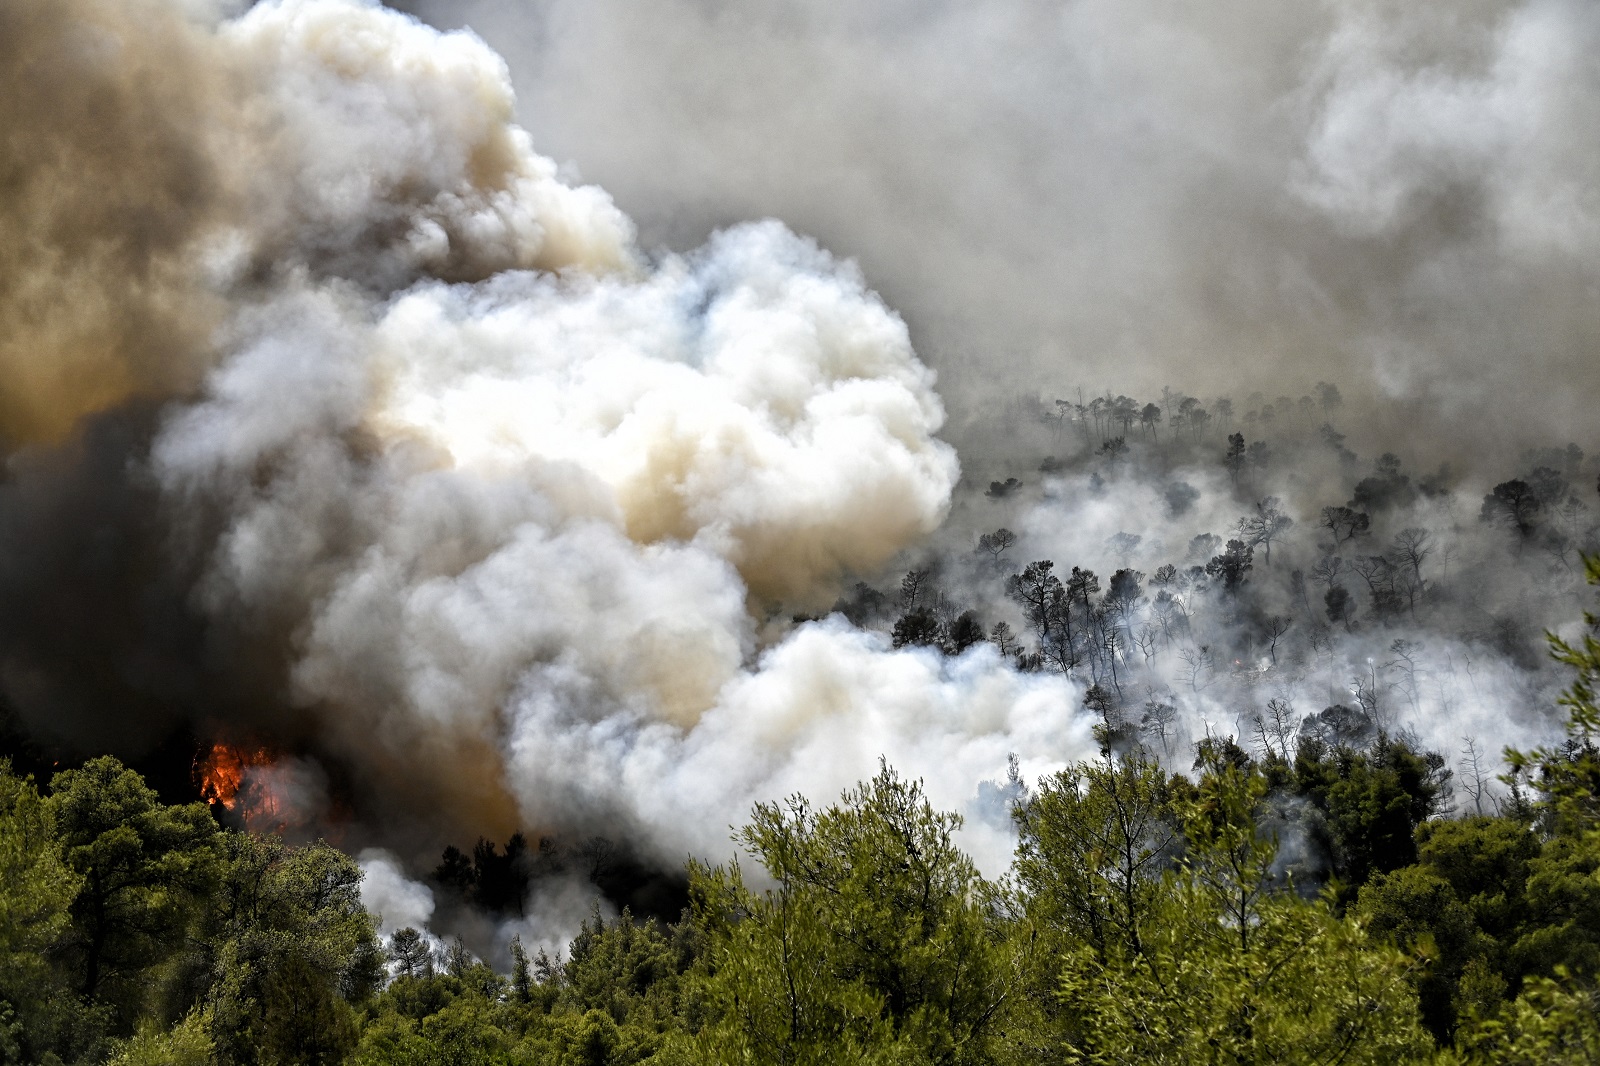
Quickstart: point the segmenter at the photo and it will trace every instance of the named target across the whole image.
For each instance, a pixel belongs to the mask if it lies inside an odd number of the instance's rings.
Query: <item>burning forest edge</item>
[[[10,0],[0,14],[0,970],[0,1063],[783,1062],[1525,1062],[1596,1057],[1596,800],[1597,369],[1600,157],[1580,135],[1599,90],[1600,12],[1568,0],[1487,0],[1464,11],[1226,0],[1204,19],[1144,0],[1079,0],[1055,6],[585,0]]]
[[[1500,1063],[1551,1061],[1598,1038],[1591,990],[1582,982],[1600,945],[1591,922],[1600,798],[1600,716],[1591,687],[1600,673],[1600,620],[1590,613],[1582,642],[1550,641],[1555,656],[1579,674],[1562,698],[1570,714],[1560,747],[1507,754],[1509,798],[1493,815],[1453,812],[1444,760],[1382,733],[1362,745],[1303,736],[1289,753],[1267,746],[1254,757],[1230,737],[1200,740],[1190,775],[1168,773],[1147,750],[1115,750],[1112,728],[1100,727],[1101,755],[1028,784],[1013,759],[999,794],[1019,833],[1010,878],[987,881],[954,840],[963,818],[929,805],[923,786],[888,767],[823,808],[800,796],[758,805],[735,839],[756,863],[751,883],[738,864],[688,863],[689,904],[675,922],[592,910],[563,952],[510,942],[508,974],[404,921],[429,916],[434,898],[380,857],[357,863],[321,842],[290,847],[277,835],[219,828],[204,803],[166,807],[135,773],[108,756],[54,774],[46,794],[0,766],[0,839],[9,847],[0,900],[25,921],[7,930],[4,976],[10,1052],[26,1061],[383,1063],[419,1061],[656,1063],[786,1061],[790,1055],[897,1054],[922,1062],[955,1043],[969,1062],[1020,1062],[1046,1051],[1187,1061],[1220,1045],[1237,1061]],[[519,907],[532,863],[557,863],[546,841],[534,857],[518,837],[502,851],[481,840],[470,858],[451,848],[433,877],[437,887],[485,910]],[[234,774],[251,753],[217,750],[203,780],[221,809]],[[604,845],[591,841],[583,854],[600,864]]]

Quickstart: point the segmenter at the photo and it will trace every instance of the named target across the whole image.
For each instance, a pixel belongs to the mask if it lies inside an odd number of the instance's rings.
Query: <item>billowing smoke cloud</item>
[[[604,191],[566,182],[514,123],[507,68],[481,43],[357,0],[275,0],[239,14],[151,3],[152,18],[122,18],[85,1],[75,20],[26,5],[13,21],[45,47],[67,48],[86,23],[102,24],[101,77],[129,87],[112,120],[126,136],[155,106],[139,89],[158,62],[176,139],[215,194],[149,206],[167,288],[155,295],[49,230],[32,236],[54,254],[15,285],[68,307],[76,290],[106,291],[108,324],[128,326],[131,306],[158,306],[175,323],[146,358],[109,343],[103,364],[15,385],[14,437],[38,439],[83,419],[67,445],[18,451],[7,490],[8,587],[25,610],[4,636],[7,693],[36,733],[136,749],[186,718],[199,733],[264,739],[294,756],[248,773],[266,789],[292,766],[298,807],[323,796],[348,845],[388,844],[413,859],[477,833],[608,833],[668,869],[690,854],[721,855],[752,802],[799,790],[823,797],[870,773],[881,755],[929,782],[939,802],[964,808],[1017,750],[1035,772],[1095,750],[1075,682],[1017,673],[987,646],[953,660],[839,623],[795,621],[827,610],[851,575],[872,573],[941,525],[960,473],[953,448],[937,439],[945,412],[902,320],[868,289],[859,271],[773,221],[730,227],[686,254],[646,254]],[[391,925],[427,921],[432,900],[376,851],[367,856],[370,900]],[[527,937],[555,945],[588,910],[585,894],[551,880]],[[83,198],[117,161],[88,156],[71,128],[59,135],[78,171],[53,176]],[[974,818],[972,844],[995,868],[1009,855],[1004,810]],[[55,210],[93,238],[106,221],[69,197]],[[45,120],[22,154],[47,156],[70,113]],[[74,644],[68,630],[99,595],[101,626]]]
[[[508,700],[563,697],[604,718],[617,712],[692,728],[754,655],[759,618],[771,605],[831,603],[842,572],[873,568],[940,521],[956,472],[953,453],[930,436],[941,416],[928,373],[914,360],[901,323],[815,248],[772,225],[727,232],[690,260],[666,260],[637,278],[511,274],[477,286],[420,285],[378,306],[346,293],[304,287],[248,314],[234,353],[212,378],[207,400],[174,413],[154,446],[153,469],[175,498],[217,501],[230,517],[200,595],[215,616],[297,616],[291,700],[319,707],[344,747],[392,763],[397,785],[431,763],[430,779],[457,781],[471,803],[493,796]]]
[[[963,489],[952,434],[984,477],[1024,455],[1029,479],[1002,513],[1022,536],[1015,555],[1111,569],[1182,561],[1192,536],[1231,528],[1240,498],[1197,446],[1155,472],[1105,466],[1110,489],[1024,403],[994,421],[984,399],[1117,375],[1116,387],[1254,388],[1344,373],[1425,431],[1429,416],[1503,407],[1508,436],[1579,424],[1594,377],[1592,154],[1568,135],[1583,107],[1594,14],[1558,0],[1478,4],[1441,37],[1430,13],[1239,1],[1200,15],[1087,0],[1060,7],[548,3],[531,38],[523,119],[639,211],[644,237],[607,194],[537,152],[516,117],[509,68],[473,34],[441,32],[366,0],[268,0],[245,10],[197,0],[20,0],[0,17],[0,119],[10,124],[0,221],[0,433],[12,446],[0,495],[0,687],[35,736],[138,755],[178,729],[275,748],[248,776],[365,856],[368,900],[390,926],[429,922],[436,900],[415,876],[444,842],[527,833],[620,838],[635,857],[671,870],[688,854],[721,857],[752,802],[801,791],[821,800],[889,761],[969,818],[966,843],[991,873],[1008,860],[1007,757],[1026,778],[1096,751],[1082,673],[1026,672],[981,639],[958,654],[909,647],[825,613],[854,582],[933,557],[945,589],[1025,628],[970,548],[1001,512]],[[1439,626],[1407,699],[1430,745],[1482,727],[1497,743],[1544,737],[1549,721],[1500,713],[1549,698],[1511,649],[1487,658],[1464,626]],[[1337,660],[1307,645],[1278,688],[1306,711],[1339,697],[1348,664],[1392,654],[1392,632],[1349,629]],[[569,868],[540,881],[527,919],[474,933],[558,947],[593,905],[584,878]],[[1249,685],[1194,677],[1176,746],[1211,729],[1248,733]],[[1311,514],[1349,464],[1304,444],[1270,489]],[[1213,606],[1242,656],[1289,586],[1276,579],[1251,610]],[[1385,521],[1461,532],[1460,515],[1423,501]],[[912,336],[927,339],[961,422],[955,434]],[[1279,547],[1279,567],[1312,567],[1323,546],[1308,535]],[[1533,568],[1521,562],[1483,585],[1502,602]],[[779,213],[865,265],[839,258],[767,216]],[[1464,534],[1463,566],[1505,546]]]
[[[912,324],[924,355],[940,372],[965,458],[979,399],[1007,389],[1062,396],[1073,386],[1150,394],[1167,384],[1204,397],[1232,387],[1301,393],[1315,380],[1339,380],[1351,395],[1395,401],[1377,420],[1396,445],[1408,432],[1461,455],[1546,429],[1564,439],[1591,428],[1600,322],[1595,310],[1600,154],[1587,136],[1600,83],[1594,59],[1600,12],[1577,0],[1488,0],[1452,6],[1235,0],[1194,9],[1142,0],[1074,0],[1065,4],[756,2],[577,0],[511,5],[475,0],[399,0],[442,24],[470,23],[513,63],[524,119],[547,152],[576,162],[639,219],[645,242],[687,246],[732,218],[776,215],[859,261]],[[1462,435],[1458,417],[1514,409],[1533,418],[1487,418]]]
[[[231,191],[217,167],[221,73],[206,55],[203,34],[175,3],[136,1],[128,4],[68,3],[8,3],[0,14],[0,125],[7,131],[0,166],[0,429],[4,442],[60,439],[80,416],[139,394],[159,394],[194,383],[203,367],[197,353],[220,312],[197,283],[196,245],[201,233],[224,212]]]

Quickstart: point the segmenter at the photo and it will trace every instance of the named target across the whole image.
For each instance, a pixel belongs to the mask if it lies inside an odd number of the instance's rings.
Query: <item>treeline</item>
[[[0,1058],[7,1062],[156,1064],[1125,1063],[1578,1063],[1600,1058],[1600,1016],[1593,982],[1600,971],[1600,642],[1593,616],[1581,643],[1553,647],[1578,676],[1566,695],[1567,739],[1554,749],[1509,754],[1506,798],[1495,814],[1454,816],[1443,761],[1383,732],[1361,742],[1306,735],[1252,754],[1229,737],[1199,742],[1190,775],[1169,773],[1145,746],[1105,744],[1101,757],[1028,785],[1013,772],[1009,785],[1019,841],[1009,876],[988,881],[955,843],[960,817],[933,809],[919,787],[888,768],[823,809],[799,797],[757,808],[737,839],[761,870],[690,863],[691,908],[675,924],[594,917],[559,958],[514,946],[511,973],[498,974],[457,943],[441,952],[410,928],[381,943],[359,897],[360,868],[326,844],[297,847],[219,827],[204,804],[165,806],[135,773],[106,757],[54,775],[42,793],[32,780],[0,772]]]
[[[1082,444],[1069,460],[1046,457],[1033,484],[1012,476],[965,500],[961,532],[913,559],[897,590],[858,582],[831,610],[856,626],[881,632],[898,648],[928,648],[953,656],[987,643],[1020,671],[1056,672],[1083,682],[1119,748],[1139,743],[1176,758],[1220,718],[1257,757],[1307,731],[1334,742],[1367,743],[1377,731],[1425,737],[1467,778],[1475,808],[1487,808],[1499,748],[1517,737],[1486,728],[1502,723],[1517,731],[1552,702],[1561,682],[1543,654],[1542,633],[1571,617],[1582,601],[1583,556],[1600,552],[1600,518],[1592,505],[1596,463],[1575,444],[1530,449],[1480,485],[1449,469],[1413,472],[1392,452],[1362,461],[1330,421],[1344,406],[1334,386],[1318,385],[1315,397],[1249,397],[1238,420],[1248,432],[1274,431],[1270,445],[1234,430],[1234,402],[1165,394],[1158,405],[1119,395],[1008,410],[1007,468],[1029,462],[1043,445]],[[1125,439],[1117,434],[1142,423],[1145,430]]]

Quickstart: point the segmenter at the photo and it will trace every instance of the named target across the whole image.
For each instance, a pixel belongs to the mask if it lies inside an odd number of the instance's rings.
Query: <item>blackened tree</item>
[[[910,646],[924,646],[941,647],[944,642],[944,635],[938,618],[933,611],[919,607],[907,612],[896,621],[892,631],[892,641],[895,648]]]
[[[899,605],[903,612],[910,612],[921,606],[925,606],[931,587],[932,572],[926,569],[909,571],[902,580]]]
[[[1141,425],[1151,433],[1153,439],[1158,439],[1158,427],[1162,417],[1162,409],[1153,403],[1148,403],[1142,409],[1139,416]]]
[[[1326,382],[1318,382],[1315,387],[1319,403],[1325,416],[1330,416],[1342,407],[1343,403],[1341,394],[1337,386]]]
[[[1294,526],[1293,519],[1282,511],[1278,497],[1268,497],[1256,503],[1256,515],[1240,520],[1240,530],[1250,546],[1262,545],[1266,562],[1270,567],[1271,561],[1270,555],[1272,543]]]
[[[974,610],[966,610],[956,617],[948,627],[947,641],[948,649],[952,654],[959,654],[972,646],[985,641],[985,631],[981,620]]]
[[[1008,597],[1018,604],[1030,629],[1034,631],[1040,653],[1047,653],[1049,649],[1065,650],[1066,656],[1058,654],[1053,656],[1066,669],[1070,668],[1067,660],[1071,657],[1072,643],[1067,627],[1070,617],[1070,605],[1062,582],[1053,572],[1053,561],[1041,560],[1029,564],[1022,572],[1007,579],[1006,590]]]
[[[1200,493],[1192,485],[1180,481],[1172,483],[1166,487],[1163,494],[1169,514],[1175,518],[1183,515],[1200,499]]]
[[[1239,477],[1247,461],[1245,439],[1242,433],[1233,433],[1228,438],[1228,445],[1224,457],[1224,464],[1228,471],[1233,482],[1237,484]]]
[[[992,628],[988,638],[996,647],[999,653],[1004,657],[1010,657],[1017,648],[1017,642],[1014,634],[1009,624],[1003,621],[998,621]]]
[[[997,562],[1005,551],[1015,543],[1016,535],[1008,529],[1002,527],[994,532],[981,535],[978,542],[978,550],[987,553]]]
[[[415,928],[405,927],[392,934],[389,943],[389,956],[394,965],[396,976],[420,979],[433,976],[434,970],[434,955],[431,947],[423,936]]]
[[[1120,532],[1107,539],[1107,546],[1111,551],[1126,566],[1133,552],[1137,550],[1143,539],[1141,535],[1127,532]]]
[[[1538,500],[1543,511],[1554,510],[1568,494],[1568,482],[1559,470],[1546,466],[1541,466],[1534,469],[1525,479],[1530,489]]]
[[[1409,478],[1400,472],[1401,462],[1393,453],[1385,453],[1376,461],[1374,474],[1361,480],[1355,487],[1349,507],[1355,510],[1375,513],[1409,505],[1416,498],[1416,491],[1412,486]]]
[[[1231,594],[1235,594],[1245,581],[1247,573],[1252,569],[1253,550],[1241,540],[1229,540],[1223,553],[1210,560],[1205,567],[1206,574],[1222,581],[1224,589]]]
[[[1428,530],[1418,527],[1408,527],[1395,536],[1393,547],[1393,553],[1398,563],[1410,570],[1410,586],[1419,593],[1425,590],[1425,583],[1422,572],[1422,564],[1434,551],[1431,534]]]
[[[1007,478],[1004,482],[996,481],[992,482],[985,494],[987,497],[998,499],[1007,497],[1021,487],[1021,482],[1014,478]]]
[[[1263,441],[1252,442],[1247,450],[1247,458],[1250,468],[1257,471],[1265,470],[1271,462],[1271,454],[1269,446]]]
[[[1542,505],[1538,496],[1527,482],[1517,479],[1513,479],[1495,486],[1491,494],[1484,497],[1479,517],[1482,521],[1514,529],[1521,536],[1526,538],[1534,531]]]
[[[1348,591],[1341,586],[1335,585],[1330,587],[1324,597],[1324,601],[1330,622],[1343,624],[1348,632],[1352,627],[1355,615],[1353,599]]]
[[[1351,540],[1367,532],[1370,527],[1370,516],[1346,506],[1332,506],[1321,509],[1321,525],[1334,535],[1336,545],[1343,540]]]

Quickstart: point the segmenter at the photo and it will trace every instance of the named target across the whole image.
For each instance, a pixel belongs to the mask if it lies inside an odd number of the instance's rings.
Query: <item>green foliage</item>
[[[1155,761],[1136,754],[1124,760],[1107,754],[1100,762],[1075,765],[1041,781],[1037,794],[1014,810],[1019,836],[1015,866],[1017,878],[1028,902],[1028,919],[1052,940],[1082,941],[1103,958],[1141,953],[1165,866],[1178,832],[1169,816],[1166,775]]]
[[[13,776],[9,764],[0,760],[0,1062],[25,1061],[39,1057],[47,1047],[59,1043],[57,1030],[71,1025],[77,1004],[71,991],[61,988],[46,958],[69,927],[69,909],[82,880],[64,863],[50,806],[40,797],[31,780]]]
[[[824,1063],[875,1061],[963,1063],[986,1061],[1006,1001],[1010,967],[988,905],[993,892],[950,838],[960,819],[930,807],[917,783],[903,781],[888,769],[819,813],[798,796],[780,805],[761,805],[739,839],[764,866],[775,887],[760,892],[747,886],[739,866],[690,868],[696,920],[706,936],[704,989],[711,1020],[695,1042],[703,1062]]]
[[[107,757],[55,776],[47,799],[0,763],[0,1063],[429,1066],[689,1066],[693,1064],[1346,1064],[1432,1062],[1445,1066],[1600,1063],[1595,981],[1600,972],[1599,640],[1551,644],[1575,671],[1565,744],[1511,757],[1515,799],[1499,817],[1439,818],[1449,778],[1440,759],[1375,731],[1360,712],[1333,708],[1323,716],[1338,744],[1311,736],[1254,759],[1229,738],[1203,741],[1190,776],[1170,776],[1133,739],[1047,777],[1032,794],[1014,777],[1018,844],[1011,879],[987,883],[953,841],[961,823],[888,768],[819,811],[801,797],[759,806],[737,838],[761,870],[690,864],[692,912],[677,924],[593,914],[559,960],[513,943],[510,977],[500,976],[457,942],[438,954],[416,929],[396,932],[385,955],[359,899],[360,868],[336,849],[220,830],[202,805],[164,806],[138,776]],[[504,910],[513,906],[521,845],[502,854],[484,843],[452,867]],[[1053,584],[1045,567],[1038,629],[1063,630],[1067,608],[1088,603],[1091,573]],[[1278,856],[1285,833],[1330,856],[1334,879],[1324,891]],[[1364,729],[1338,731],[1335,709]]]
[[[1493,991],[1496,1005],[1504,988],[1504,980],[1484,983],[1489,974],[1499,975],[1484,959],[1495,950],[1495,941],[1483,933],[1471,906],[1462,902],[1452,884],[1427,866],[1412,866],[1381,875],[1360,889],[1357,911],[1365,920],[1371,933],[1414,951],[1429,952],[1431,965],[1417,976],[1419,1003],[1425,1023],[1438,1040],[1449,1042],[1462,1003],[1461,982],[1469,971],[1478,978],[1479,987],[1466,993],[1468,1002],[1480,1002]]]
[[[619,920],[608,925],[597,910],[572,942],[562,974],[561,1004],[585,1013],[598,1010],[618,1024],[632,1024],[655,1031],[664,1030],[685,1009],[688,992],[681,978],[696,958],[695,930],[687,923],[668,933],[654,919],[638,924],[625,909]]]
[[[359,899],[360,870],[351,859],[323,843],[292,849],[277,838],[229,834],[224,838],[220,875],[206,919],[202,982],[214,1010],[217,1035],[235,1061],[338,1062],[355,1042],[355,1026],[350,1004],[371,996],[383,977],[371,919]]]
[[[524,1061],[550,1064],[554,1066],[631,1066],[648,1061],[663,1046],[659,1035],[635,1026],[619,1025],[605,1010],[591,1009],[580,1013],[566,1013],[554,1017],[539,1038],[525,1041],[518,1050]]]
[[[1592,1066],[1600,1061],[1600,1004],[1593,990],[1575,987],[1564,970],[1558,970],[1556,976],[1531,979],[1523,993],[1503,1010],[1468,1027],[1461,1035],[1462,1061],[1478,1066]]]
[[[1302,738],[1291,763],[1271,759],[1265,768],[1276,792],[1305,801],[1310,806],[1297,814],[1298,827],[1330,855],[1334,875],[1342,882],[1341,902],[1350,900],[1358,887],[1376,874],[1411,864],[1417,860],[1415,834],[1438,809],[1446,793],[1450,775],[1439,754],[1418,752],[1401,740],[1382,734],[1366,749],[1342,744],[1331,747],[1316,738]]]
[[[1374,872],[1407,864],[1415,859],[1414,831],[1436,810],[1448,775],[1439,756],[1419,754],[1399,740],[1381,736],[1370,752],[1338,753],[1344,764],[1337,780],[1328,788],[1325,799],[1328,821],[1344,876],[1354,885],[1363,882]]]
[[[1442,1045],[1457,1040],[1480,1061],[1502,1061],[1485,1049],[1499,1042],[1509,1047],[1540,1037],[1540,1012],[1575,1010],[1585,994],[1571,991],[1571,980],[1592,980],[1600,970],[1600,827],[1596,820],[1600,763],[1593,744],[1599,721],[1593,686],[1600,673],[1600,645],[1588,634],[1577,646],[1550,637],[1554,656],[1578,671],[1562,702],[1569,710],[1567,742],[1555,749],[1506,753],[1512,770],[1507,779],[1523,800],[1505,817],[1432,821],[1417,828],[1416,864],[1374,878],[1360,889],[1359,907],[1376,931],[1403,945],[1426,945],[1437,953],[1431,970],[1417,982],[1427,1025]],[[1600,581],[1600,563],[1586,559],[1591,581]],[[1585,616],[1592,634],[1597,619]]]
[[[194,898],[204,891],[213,876],[217,827],[203,803],[165,807],[139,776],[109,756],[91,760],[80,769],[63,771],[53,777],[49,802],[67,862],[83,883],[72,908],[73,926],[70,939],[62,947],[78,957],[84,996],[102,993],[102,984],[119,983],[131,991],[144,971],[175,953],[182,945],[183,926]]]
[[[1328,900],[1305,901],[1293,893],[1274,890],[1275,842],[1260,829],[1260,809],[1269,784],[1259,770],[1233,757],[1225,745],[1202,745],[1200,782],[1188,795],[1174,799],[1174,812],[1184,829],[1188,849],[1148,892],[1149,919],[1138,952],[1098,953],[1085,941],[1063,953],[1058,995],[1065,1010],[1065,1061],[1089,1063],[1342,1063],[1420,1061],[1432,1048],[1417,1023],[1414,993],[1408,979],[1416,963],[1370,940],[1359,922],[1335,915]]]
[[[350,1061],[355,1066],[497,1066],[511,1063],[512,1036],[496,1024],[497,1017],[493,1005],[478,997],[464,996],[455,998],[419,1020],[388,1012],[382,1013],[366,1025],[361,1042]]]
[[[1205,770],[1193,798],[1181,803],[1179,811],[1189,848],[1181,867],[1190,890],[1205,898],[1211,911],[1221,916],[1239,942],[1240,952],[1246,952],[1261,920],[1261,907],[1272,885],[1277,843],[1262,833],[1258,815],[1269,784],[1257,768],[1227,757],[1227,753],[1209,744],[1202,744],[1199,765]]]
[[[210,1034],[212,1029],[211,1020],[204,1012],[196,1011],[187,1016],[168,1031],[146,1020],[133,1038],[123,1043],[108,1062],[107,1066],[210,1066],[214,1062],[215,1046]]]
[[[71,908],[71,926],[56,946],[85,998],[102,1000],[114,1008],[119,1028],[126,1032],[148,1004],[152,988],[148,975],[184,948],[187,923],[215,877],[217,826],[203,803],[166,807],[136,773],[107,755],[53,776],[48,803],[66,863],[82,881]]]
[[[364,1064],[540,1063],[555,1066],[633,1066],[661,1053],[686,1016],[685,975],[694,960],[695,931],[687,923],[668,930],[655,921],[635,922],[627,913],[608,923],[597,913],[583,924],[564,965],[557,965],[542,953],[531,960],[519,942],[512,942],[513,974],[509,982],[469,955],[458,941],[446,954],[443,969],[436,969],[424,943],[414,930],[401,930],[394,938],[396,961],[407,969],[371,1002],[353,1063]]]
[[[1551,633],[1547,636],[1554,658],[1576,670],[1576,677],[1558,702],[1568,711],[1566,742],[1557,749],[1541,749],[1528,753],[1508,749],[1506,753],[1513,785],[1528,785],[1544,797],[1544,812],[1556,831],[1577,832],[1600,825],[1600,749],[1595,742],[1600,735],[1600,706],[1597,702],[1596,685],[1600,682],[1600,619],[1592,611],[1584,614],[1586,630],[1576,643],[1570,643]],[[1600,585],[1600,555],[1584,558],[1587,581]]]
[[[78,890],[81,879],[63,862],[51,811],[30,781],[12,775],[9,764],[0,760],[0,993],[14,992],[40,979],[44,971],[43,953],[67,927],[69,907]]]
[[[1089,1063],[1384,1063],[1425,1061],[1433,1046],[1417,1023],[1415,1000],[1408,978],[1417,963],[1370,940],[1357,922],[1335,916],[1328,904],[1281,893],[1260,902],[1249,938],[1239,937],[1212,888],[1179,875],[1161,913],[1165,920],[1143,956],[1129,965],[1108,968],[1083,949],[1065,958],[1059,994],[1078,1024],[1066,1061]]]

